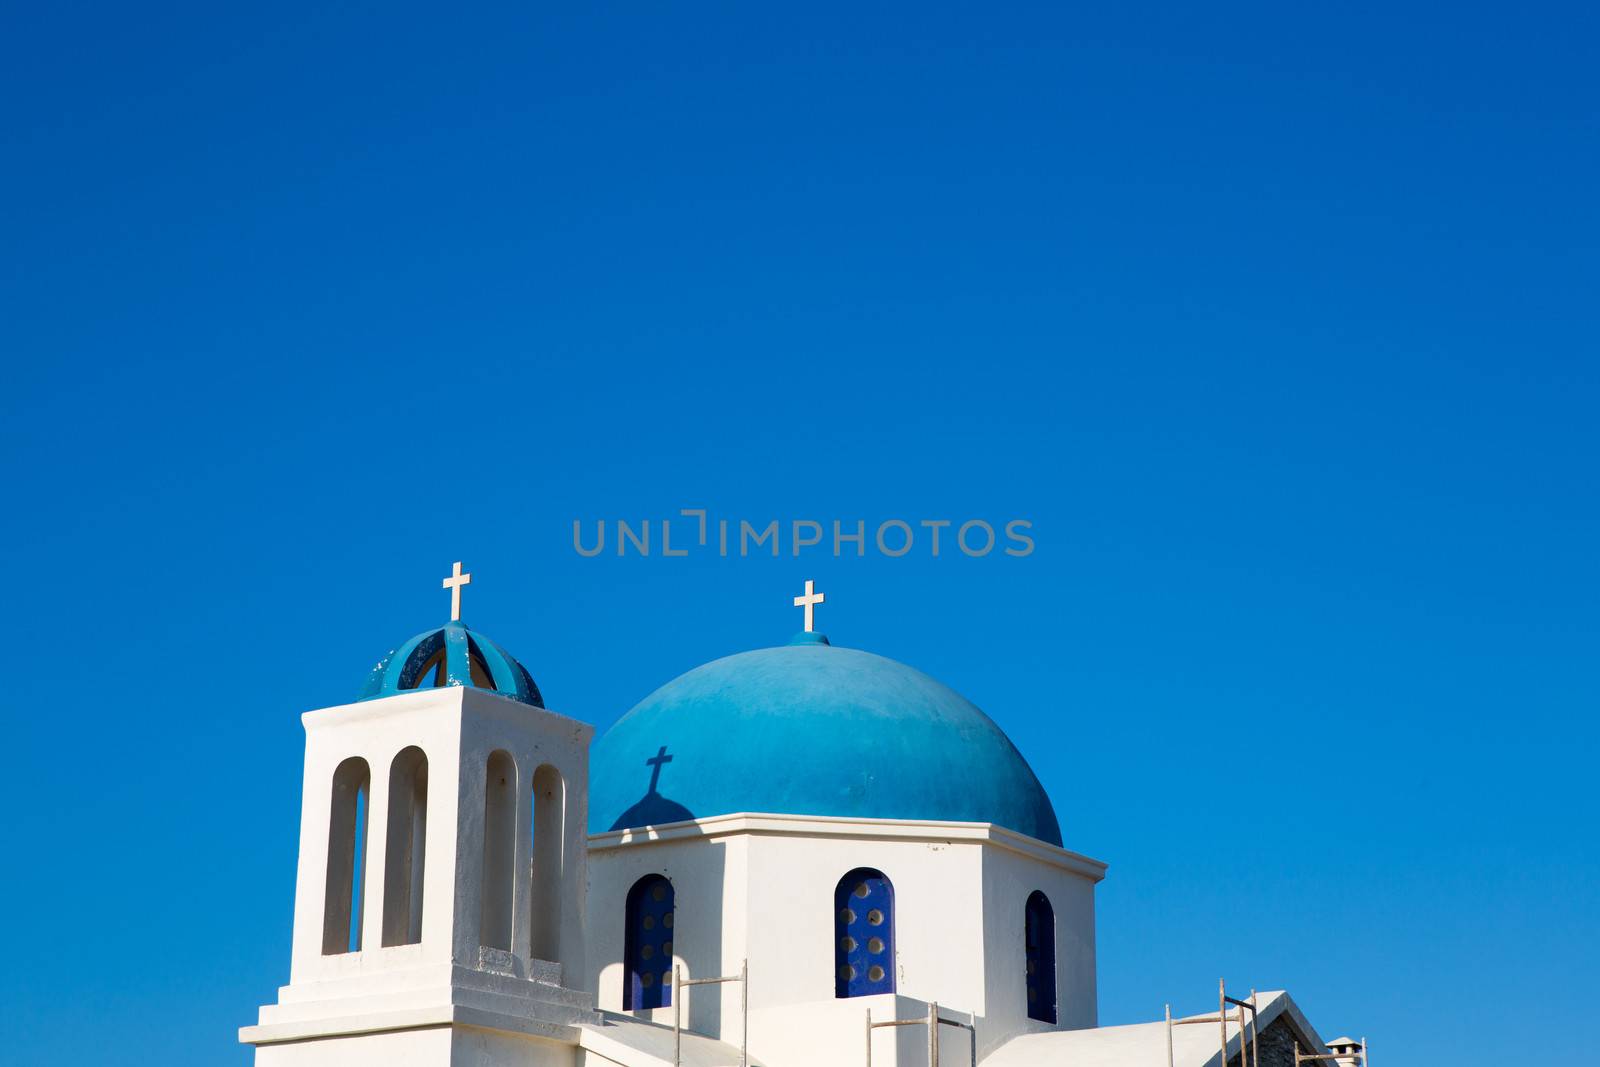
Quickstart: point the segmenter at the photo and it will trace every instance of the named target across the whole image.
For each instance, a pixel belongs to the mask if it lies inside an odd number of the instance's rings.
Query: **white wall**
[[[612,849],[590,855],[588,944],[590,959],[587,987],[596,993],[596,1006],[604,1010],[623,1011],[623,966],[626,895],[635,882],[649,874],[663,874],[672,883],[675,897],[673,957],[687,978],[736,974],[746,951],[744,924],[727,922],[726,906],[739,916],[745,913],[748,841],[732,837],[696,837],[654,847]],[[737,1014],[737,993],[703,986],[689,993],[687,1022],[700,1033],[717,1033],[712,1023],[728,995]],[[672,1020],[670,1007],[635,1014],[667,1024]]]
[[[587,747],[593,731],[588,725],[474,689],[445,687],[306,713],[307,746],[290,983],[350,976],[397,962],[406,965],[449,960],[476,967],[479,956],[486,771],[490,754],[500,749],[511,754],[518,774],[514,836],[513,956],[528,960],[534,907],[559,911],[560,961],[576,982],[585,972],[583,905],[586,858]],[[421,954],[380,947],[390,767],[396,755],[409,746],[421,747],[429,761]],[[371,793],[367,807],[362,952],[328,955],[322,953],[323,907],[333,773],[350,756],[364,757],[371,771]],[[537,769],[549,764],[563,777],[566,808],[558,894],[554,900],[532,900],[532,784]]]
[[[748,904],[753,905],[742,919],[750,928],[751,958],[762,962],[760,987],[752,989],[752,1004],[758,1007],[835,1000],[835,892],[841,878],[855,868],[877,868],[892,882],[894,897],[895,992],[902,996],[960,1006],[964,1010],[982,1010],[983,996],[982,892],[982,845],[971,841],[902,839],[890,837],[830,837],[804,834],[752,837]]]
[[[450,1064],[451,1032],[449,1027],[436,1027],[425,1030],[405,1031],[331,1038],[319,1041],[261,1046],[256,1053],[256,1067],[438,1067]]]
[[[411,1034],[421,1062],[435,1063],[431,1030],[416,1027],[369,1039],[343,1037],[354,1019],[397,1009],[427,1014],[475,1000],[503,1014],[511,1031],[532,1020],[539,1032],[558,1036],[589,1015],[588,997],[553,990],[560,983],[577,990],[586,975],[585,932],[587,757],[593,730],[589,725],[474,688],[442,687],[310,712],[303,716],[307,738],[290,984],[280,990],[279,1004],[262,1007],[260,1025],[243,1029],[240,1039],[257,1044],[261,1062],[317,1065],[328,1048],[392,1047],[395,1034]],[[384,947],[382,939],[390,768],[397,754],[412,746],[422,748],[428,763],[421,942]],[[362,948],[355,952],[324,952],[323,921],[334,769],[351,756],[366,759],[370,772],[363,882]],[[486,782],[490,754],[508,752],[515,766],[512,860],[505,873],[512,881],[511,951],[501,952],[480,947]],[[533,891],[533,781],[540,767],[552,767],[563,780],[555,801],[564,803],[560,847],[551,850],[559,868],[540,881],[548,890],[537,900]],[[557,960],[542,964],[531,957],[534,911],[551,917],[546,943],[557,945]],[[470,1044],[446,1049],[458,1061]],[[380,1062],[414,1062],[397,1052]]]
[[[924,1014],[929,1000],[942,1004],[947,1018],[977,1014],[981,1051],[1025,1030],[1050,1028],[1026,1019],[1022,907],[1030,891],[1044,890],[1056,912],[1059,1028],[1094,1024],[1095,1006],[1093,889],[1104,865],[989,825],[736,814],[649,831],[599,834],[590,839],[590,977],[600,1008],[622,1010],[624,908],[627,891],[639,877],[658,872],[673,881],[676,900],[674,954],[693,977],[737,973],[743,957],[750,958],[751,1045],[767,1063],[780,1067],[861,1060],[865,1008],[910,1018]],[[896,996],[836,1000],[834,993],[834,894],[839,878],[856,867],[874,867],[890,878],[895,892]],[[686,1005],[687,1026],[729,1042],[738,1042],[739,989],[733,985],[691,990]],[[883,1038],[886,1056],[895,1041],[925,1050],[925,1038]],[[946,1027],[946,1047],[965,1046],[965,1036]],[[670,1021],[670,1009],[658,1009],[656,1019]]]
[[[264,1046],[257,1051],[257,1067],[508,1067],[574,1067],[577,1050],[571,1045],[470,1027],[439,1026],[420,1029],[335,1037],[312,1042]]]
[[[396,755],[409,746],[421,747],[429,761],[428,823],[423,886],[423,952],[404,952],[409,962],[441,962],[450,959],[459,808],[460,703],[428,692],[310,712],[302,717],[307,734],[290,980],[294,984],[347,976],[393,955],[380,948],[384,849],[387,831],[389,769]],[[340,763],[353,755],[367,760],[372,780],[367,807],[362,952],[333,955],[323,953],[323,912],[333,774]]]
[[[983,930],[985,946],[985,1025],[980,1032],[980,1052],[997,1047],[1001,1039],[1023,1032],[1084,1028],[1096,1025],[1097,1007],[1095,947],[1094,878],[1029,853],[1006,848],[992,848],[985,851]],[[1056,1026],[1028,1019],[1025,972],[1025,904],[1031,892],[1044,892],[1054,911],[1057,1002]]]

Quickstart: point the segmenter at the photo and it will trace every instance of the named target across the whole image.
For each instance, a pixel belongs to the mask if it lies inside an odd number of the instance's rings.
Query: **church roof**
[[[1062,836],[1050,800],[1024,758],[997,725],[962,695],[912,667],[861,650],[833,647],[821,634],[803,633],[787,646],[744,652],[697,667],[648,695],[595,743],[591,756],[590,832],[604,832],[742,812],[993,823],[1059,847]]]
[[[374,699],[420,688],[463,686],[485,689],[534,707],[543,707],[542,696],[528,671],[499,645],[455,620],[441,627],[418,634],[382,657],[371,673],[357,700]]]
[[[1075,1067],[1129,1067],[1133,1065],[1166,1063],[1168,1030],[1164,1020],[1138,1024],[1024,1034],[1013,1038],[983,1059],[985,1067],[1035,1067],[1042,1064],[1071,1064]],[[1224,1067],[1213,1007],[1210,1024],[1172,1026],[1172,1060],[1176,1067]],[[1320,1051],[1323,1046],[1318,1034],[1285,990],[1258,993],[1258,1034],[1281,1019],[1303,1051]],[[1229,1062],[1239,1059],[1240,1029],[1235,1022],[1227,1027]]]
[[[676,1055],[685,1067],[718,1067],[740,1063],[740,1047],[685,1030],[678,1037],[676,1050],[672,1027],[645,1021],[629,1014],[602,1011],[599,1025],[588,1023],[579,1027],[579,1043],[583,1049],[595,1053],[607,1063],[629,1064],[642,1063],[670,1065]],[[762,1067],[763,1062],[752,1053],[748,1057],[749,1067]]]

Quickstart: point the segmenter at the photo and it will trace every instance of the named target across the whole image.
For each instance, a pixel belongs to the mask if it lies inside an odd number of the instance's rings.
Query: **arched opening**
[[[516,842],[517,774],[515,762],[509,753],[497,749],[487,760],[481,899],[480,944],[509,952],[512,946],[513,907],[516,879],[514,871]]]
[[[370,773],[367,762],[359,757],[350,757],[339,764],[333,775],[324,907],[323,953],[327,955],[358,951],[361,947],[363,876]]]
[[[565,786],[562,777],[554,766],[546,764],[538,768],[532,779],[533,807],[533,822],[531,889],[531,958],[551,961],[558,960],[562,905],[561,894],[563,851]]]
[[[671,984],[675,893],[670,881],[662,875],[652,874],[641,878],[630,890],[626,902],[624,1011],[638,1011],[671,1005]]]
[[[402,750],[392,761],[389,786],[383,915],[382,946],[420,943],[422,934],[423,881],[425,862],[428,762],[421,749],[414,746]]]
[[[877,869],[859,868],[845,875],[837,885],[834,897],[835,919],[835,982],[837,999],[895,992],[893,887],[888,878]]]
[[[1052,905],[1041,891],[1034,891],[1027,899],[1025,910],[1025,944],[1027,1005],[1029,1018],[1052,1024],[1057,1023],[1055,925]]]
[[[450,682],[449,654],[445,632],[441,630],[430,635],[413,648],[397,677],[396,688],[400,690],[422,689],[444,687]],[[482,651],[472,637],[467,635],[467,666],[471,684],[480,688],[495,690],[491,672]]]

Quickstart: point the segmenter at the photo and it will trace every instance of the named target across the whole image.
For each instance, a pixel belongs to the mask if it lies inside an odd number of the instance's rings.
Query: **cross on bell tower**
[[[442,581],[442,588],[451,590],[451,621],[460,621],[461,593],[462,587],[470,583],[472,577],[470,573],[463,573],[461,569],[462,565],[460,561],[456,561],[453,565],[453,574]]]
[[[409,1067],[521,1063],[570,1067],[579,1060],[579,1026],[600,1024],[585,977],[588,850],[582,798],[587,797],[591,726],[546,710],[527,669],[481,633],[468,633],[461,620],[460,590],[472,580],[458,560],[441,586],[451,594],[451,621],[419,633],[382,660],[357,702],[300,715],[306,737],[289,982],[239,1038],[257,1049],[256,1067],[326,1067],[330,1064],[403,1064]]]

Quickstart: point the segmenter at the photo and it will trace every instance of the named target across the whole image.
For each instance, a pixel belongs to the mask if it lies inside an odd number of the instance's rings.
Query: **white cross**
[[[804,596],[796,596],[793,600],[794,607],[804,607],[804,632],[814,632],[814,606],[823,602],[826,598],[823,594],[814,592],[814,580],[806,580]]]
[[[451,590],[452,599],[451,610],[451,620],[458,622],[460,618],[461,588],[471,582],[471,573],[463,574],[461,570],[461,562],[457,561],[453,565],[453,572],[451,576],[443,580],[442,587]]]

